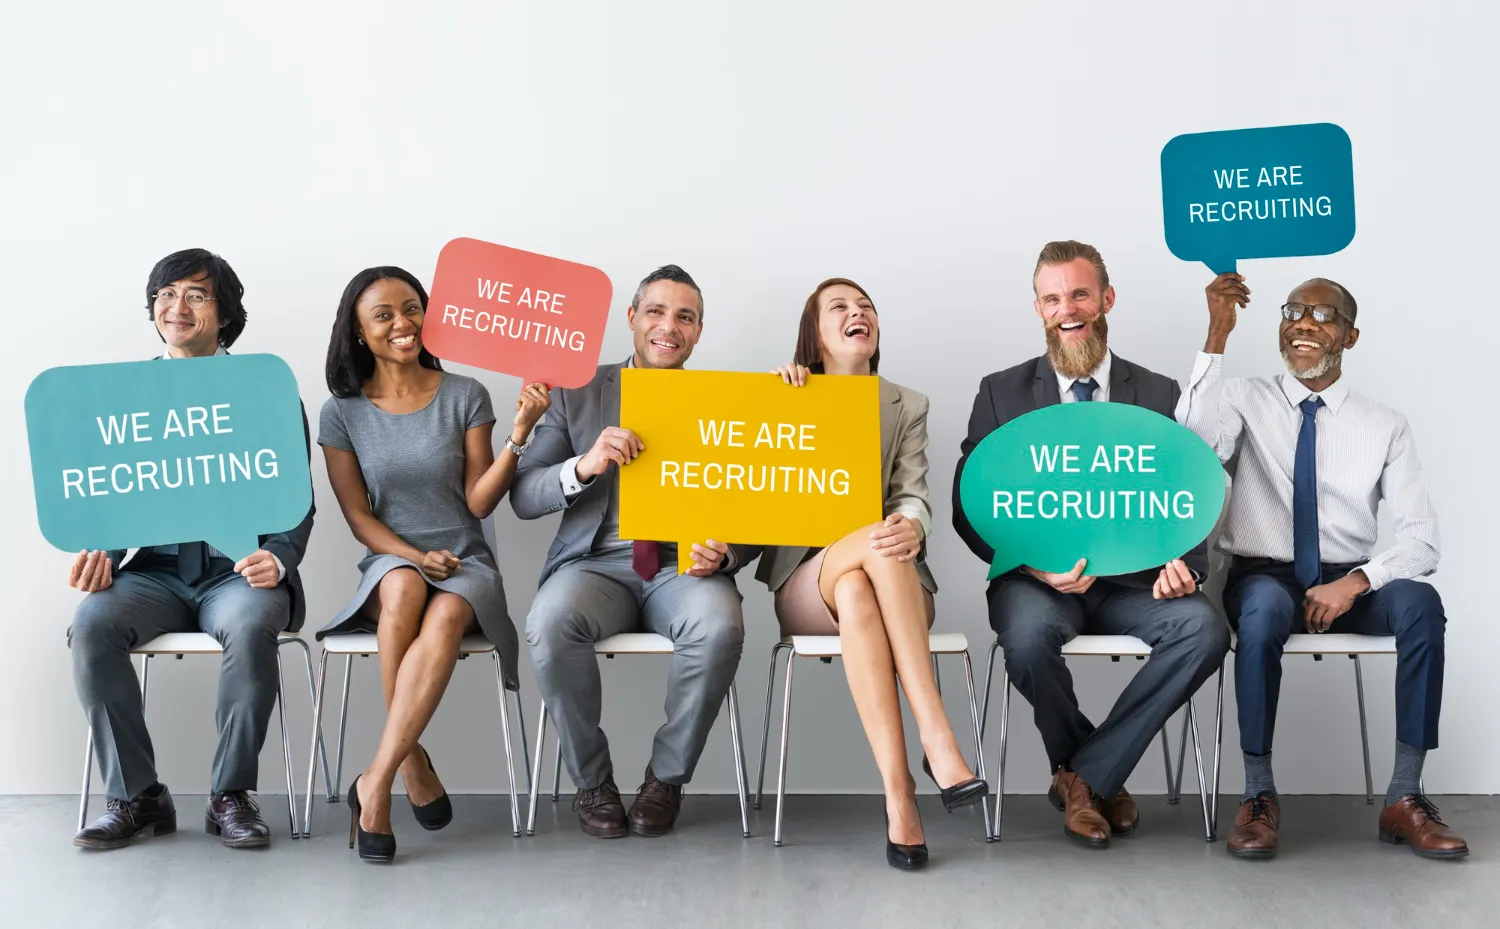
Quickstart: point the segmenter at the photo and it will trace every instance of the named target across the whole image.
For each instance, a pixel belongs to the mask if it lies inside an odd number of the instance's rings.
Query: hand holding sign
[[[1127,574],[1165,564],[1191,550],[1211,532],[1224,501],[1224,474],[1216,453],[1192,432],[1154,411],[1120,403],[1076,403],[1048,406],[1011,421],[985,438],[969,457],[960,480],[960,500],[965,516],[995,553],[989,578],[1024,564],[1035,571],[1065,576],[1068,592],[1081,592],[1092,577]],[[1157,593],[1174,596],[1182,580],[1172,573]]]
[[[236,560],[262,580],[265,564],[246,559],[259,549],[259,536],[289,530],[304,520],[312,504],[305,429],[295,379],[284,361],[270,354],[233,356],[52,368],[36,376],[27,392],[25,405],[37,514],[44,537],[59,549],[86,553],[70,574],[70,585],[82,590],[107,588],[108,561],[90,553],[201,540]],[[278,572],[272,558],[265,556],[273,579]]]
[[[468,238],[451,240],[441,251],[432,286],[423,338],[430,352],[441,358],[523,378],[524,382],[576,388],[585,385],[595,374],[612,293],[609,278],[596,268]]]
[[[1166,143],[1160,157],[1165,235],[1169,250],[1180,259],[1205,262],[1216,274],[1235,271],[1238,259],[1332,254],[1346,247],[1356,234],[1351,142],[1342,128],[1327,123],[1181,135]]]
[[[790,389],[781,379],[758,374],[625,368],[621,372],[621,421],[630,428],[607,429],[579,465],[580,477],[603,472],[609,461],[630,465],[620,470],[620,538],[636,540],[678,541],[679,570],[696,575],[715,571],[731,543],[821,547],[833,542],[857,527],[881,521],[879,378],[866,376],[809,376],[805,387]],[[691,406],[667,400],[675,395],[695,398]]]

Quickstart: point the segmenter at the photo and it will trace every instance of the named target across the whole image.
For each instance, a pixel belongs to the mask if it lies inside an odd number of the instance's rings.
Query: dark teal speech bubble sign
[[[1022,565],[1057,574],[1072,570],[1080,558],[1087,559],[1085,574],[1099,576],[1121,575],[1159,566],[1190,551],[1211,532],[1223,507],[1225,479],[1217,454],[1193,432],[1154,411],[1127,404],[1096,402],[1052,405],[1014,419],[982,440],[968,458],[960,482],[960,502],[967,520],[995,553],[989,578]]]
[[[50,368],[36,377],[26,393],[25,408],[37,517],[47,542],[65,551],[124,549],[202,540],[236,560],[257,550],[260,535],[291,530],[305,518],[312,502],[307,448],[296,378],[284,361],[272,354],[256,354]]]
[[[1168,142],[1160,154],[1165,237],[1169,249],[1178,259],[1204,262],[1216,274],[1236,271],[1238,259],[1325,255],[1340,251],[1353,240],[1356,224],[1351,142],[1346,132],[1336,124],[1324,123],[1179,135]]]

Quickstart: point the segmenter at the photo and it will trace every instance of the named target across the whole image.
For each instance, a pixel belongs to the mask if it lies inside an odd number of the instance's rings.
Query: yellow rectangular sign
[[[621,373],[621,426],[635,432],[646,448],[640,457],[620,471],[619,536],[629,540],[677,541],[680,573],[692,566],[691,545],[708,539],[735,544],[822,547],[882,517],[879,380],[874,376],[810,376],[803,387],[790,386],[773,374],[624,368]]]

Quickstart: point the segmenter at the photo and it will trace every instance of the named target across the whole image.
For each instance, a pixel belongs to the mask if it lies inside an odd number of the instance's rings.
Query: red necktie
[[[632,568],[643,581],[649,581],[660,571],[659,543],[654,541],[634,541],[632,545]]]

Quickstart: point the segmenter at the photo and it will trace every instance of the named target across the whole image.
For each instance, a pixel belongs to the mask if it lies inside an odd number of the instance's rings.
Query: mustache
[[[1096,314],[1089,317],[1062,318],[1046,321],[1044,321],[1044,329],[1049,332],[1058,330],[1064,325],[1079,323],[1089,324],[1097,321],[1104,314]]]

